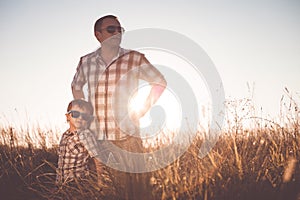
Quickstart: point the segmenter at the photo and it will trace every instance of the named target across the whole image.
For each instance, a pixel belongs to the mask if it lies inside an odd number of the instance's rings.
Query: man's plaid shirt
[[[85,177],[89,175],[88,166],[88,160],[90,157],[94,157],[98,155],[97,145],[96,140],[93,134],[90,130],[86,129],[78,132],[77,131],[73,132],[67,131],[62,135],[59,146],[58,155],[59,155],[58,162],[57,174],[56,183],[63,183],[69,180],[73,180],[75,178],[81,178]]]
[[[118,56],[110,63],[107,66],[100,55],[100,48],[92,53],[82,57],[77,68],[77,70],[72,83],[72,88],[76,90],[81,90],[86,83],[88,87],[88,99],[93,105],[96,116],[95,120],[91,124],[90,129],[96,133],[98,139],[119,140],[125,138],[129,132],[129,134],[133,134],[138,133],[138,126],[133,125],[128,117],[128,103],[132,94],[138,89],[139,79],[143,80],[151,84],[155,83],[158,84],[166,85],[166,82],[162,74],[146,59],[144,55],[136,51],[127,50],[120,48]]]

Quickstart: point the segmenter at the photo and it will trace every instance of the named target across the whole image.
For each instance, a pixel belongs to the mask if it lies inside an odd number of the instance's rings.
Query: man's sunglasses
[[[82,119],[86,121],[91,121],[93,118],[93,116],[89,114],[79,112],[79,111],[70,110],[67,114],[71,114],[72,118],[79,118],[81,116]]]
[[[108,26],[105,28],[99,30],[105,30],[109,33],[112,34],[116,32],[117,31],[120,33],[124,33],[125,31],[126,30],[122,27],[118,26],[114,26],[110,25],[112,26]]]

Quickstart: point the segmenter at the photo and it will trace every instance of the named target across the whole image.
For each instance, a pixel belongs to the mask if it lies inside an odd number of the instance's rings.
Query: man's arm
[[[141,79],[147,82],[151,85],[151,89],[147,98],[145,102],[144,103],[143,108],[139,111],[131,115],[132,119],[137,120],[144,116],[149,110],[157,101],[158,100],[165,89],[167,85],[167,83],[165,79],[161,73],[146,59],[144,55],[142,55],[142,60],[140,64],[139,71],[139,79]]]
[[[85,99],[84,94],[82,90],[75,90],[74,86],[73,88],[72,86],[72,92],[74,99],[84,99],[84,97]]]
[[[135,114],[134,118],[139,119],[145,115],[149,110],[157,101],[165,89],[167,84],[166,83],[165,81],[159,84],[151,84],[151,86],[152,86],[149,94],[144,104],[143,109],[142,109],[137,113]]]

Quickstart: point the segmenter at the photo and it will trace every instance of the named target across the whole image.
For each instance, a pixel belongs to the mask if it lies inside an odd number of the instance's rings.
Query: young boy
[[[59,155],[56,182],[58,184],[64,184],[64,183],[80,179],[86,179],[89,175],[89,171],[88,164],[90,158],[93,158],[98,176],[99,181],[100,169],[100,162],[94,157],[98,155],[97,147],[97,143],[92,133],[88,128],[90,124],[93,119],[93,108],[90,103],[80,99],[77,99],[70,102],[67,109],[66,118],[68,122],[70,127],[67,131],[63,133],[59,146],[58,155]]]

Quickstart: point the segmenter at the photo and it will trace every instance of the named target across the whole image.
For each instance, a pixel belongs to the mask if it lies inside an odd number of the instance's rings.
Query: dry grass
[[[171,164],[164,168],[151,173],[142,180],[147,186],[151,194],[144,199],[231,199],[283,199],[288,200],[299,199],[300,189],[300,134],[299,130],[300,126],[298,104],[291,98],[290,104],[283,104],[282,110],[285,110],[278,122],[261,118],[254,117],[253,113],[240,116],[239,105],[245,106],[245,100],[240,104],[236,104],[233,110],[236,115],[234,121],[230,121],[224,130],[222,135],[210,153],[201,160],[198,155],[200,147],[204,138],[199,136],[182,156]],[[35,148],[32,140],[27,138],[27,146],[18,145],[18,138],[12,127],[2,127],[0,135],[2,144],[0,148],[0,189],[1,199],[123,199],[118,192],[122,187],[116,178],[112,176],[109,168],[103,174],[103,185],[98,187],[93,178],[82,185],[72,187],[56,188],[54,184],[55,180],[55,169],[57,161],[56,147],[47,148],[44,133],[40,133],[40,148]],[[242,121],[251,120],[251,127],[244,127]],[[248,103],[246,109],[250,110]]]

